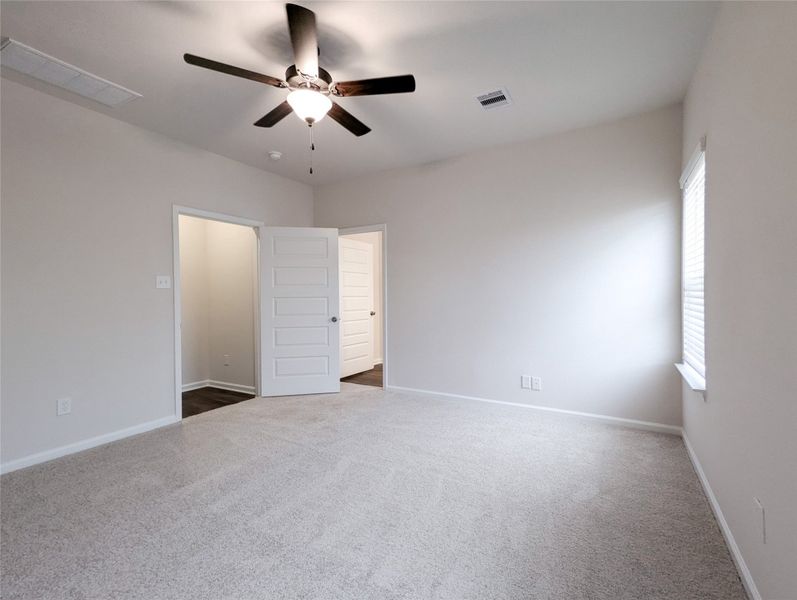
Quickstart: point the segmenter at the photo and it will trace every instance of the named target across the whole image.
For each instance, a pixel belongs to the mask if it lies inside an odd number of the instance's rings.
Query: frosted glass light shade
[[[309,123],[315,123],[321,120],[332,107],[332,102],[328,97],[316,91],[308,89],[299,89],[293,91],[287,96],[287,100],[292,109],[300,118]]]

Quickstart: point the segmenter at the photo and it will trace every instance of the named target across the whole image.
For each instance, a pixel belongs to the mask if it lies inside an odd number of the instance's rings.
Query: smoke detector
[[[282,156],[282,152],[274,150],[268,152],[268,157],[273,161],[278,161],[280,160]]]
[[[512,103],[508,90],[505,88],[499,88],[499,89],[487,92],[486,92],[475,97],[484,110],[490,110],[496,108],[508,106]]]

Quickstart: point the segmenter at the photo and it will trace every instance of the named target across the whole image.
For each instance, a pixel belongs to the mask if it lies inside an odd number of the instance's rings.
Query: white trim
[[[382,326],[382,358],[378,360],[383,364],[383,389],[388,389],[388,320],[389,316],[388,309],[388,284],[387,261],[387,227],[385,223],[379,224],[339,228],[339,236],[349,235],[361,233],[382,232],[382,313],[383,317]],[[376,360],[374,358],[374,364],[378,364]]]
[[[693,391],[704,392],[706,391],[706,381],[699,373],[686,363],[676,363],[675,366],[689,386]]]
[[[20,469],[49,461],[58,458],[146,432],[179,422],[179,418],[173,415],[169,416],[87,439],[62,446],[3,463],[0,467],[0,473],[8,473]]]
[[[186,215],[250,227],[254,228],[256,239],[256,251],[259,262],[260,250],[260,228],[265,225],[262,221],[174,204],[173,209],[173,283],[174,349],[174,384],[175,402],[174,415],[177,420],[182,419],[182,394],[183,390],[182,379],[181,314],[181,290],[179,240],[179,215]],[[260,369],[260,304],[259,299],[255,304],[255,371],[257,376]],[[255,293],[259,296],[260,280],[258,263],[255,285]],[[261,395],[256,387],[251,393]],[[260,378],[256,377],[256,386]]]
[[[261,225],[254,228],[256,240],[255,247],[253,282],[253,325],[255,367],[254,372],[254,385],[251,392],[256,396],[260,396],[262,377],[261,371],[262,367],[261,348],[262,350],[261,329],[262,309],[260,300],[262,283],[261,278]]]
[[[263,221],[256,220],[238,216],[214,212],[181,205],[173,205],[174,212],[175,216],[180,214],[233,224],[241,225],[256,228],[264,225]]]
[[[198,389],[209,386],[209,380],[203,380],[199,381],[182,384],[182,388],[181,391],[184,392],[192,391]]]
[[[679,179],[680,188],[683,189],[687,182],[695,167],[698,163],[703,153],[705,153],[706,145],[706,136],[702,136],[697,147],[693,152]]]
[[[519,407],[580,417],[616,425],[620,425],[632,428],[679,436],[683,433],[681,427],[659,423],[617,417],[592,413],[581,412],[538,405],[513,402],[471,396],[390,385],[386,389],[397,391],[403,391],[463,400],[477,401]]]
[[[754,580],[722,511],[719,503],[710,485],[707,477],[684,430],[682,437],[689,457],[700,482],[703,488],[731,555],[746,591],[752,600],[763,600],[758,590]]]
[[[186,392],[208,387],[212,387],[225,390],[251,394],[255,394],[256,387],[247,385],[208,379],[200,381],[188,383],[182,385],[182,392]]]
[[[215,380],[207,380],[207,386],[213,387],[230,391],[240,392],[244,393],[255,394],[256,386],[251,386]]]

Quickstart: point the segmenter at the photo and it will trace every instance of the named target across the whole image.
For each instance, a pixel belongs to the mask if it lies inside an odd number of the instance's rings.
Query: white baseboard
[[[204,380],[188,383],[182,384],[182,392],[192,391],[198,389],[209,386],[209,380]]]
[[[529,409],[538,410],[581,417],[617,425],[680,436],[682,432],[681,427],[653,422],[643,421],[590,413],[567,410],[531,404],[527,404],[456,394],[398,386],[388,385],[386,389],[398,391],[404,391],[464,400],[476,401],[513,406]]]
[[[374,358],[373,361],[373,365],[375,366],[383,364],[383,360],[380,356],[380,358]]]
[[[183,384],[182,391],[185,392],[203,388],[204,387],[213,387],[230,391],[255,394],[255,386],[248,386],[229,382],[225,382],[214,380],[204,380],[190,383]]]
[[[180,421],[172,414],[171,416],[151,421],[127,428],[69,444],[3,463],[0,467],[0,473],[7,473],[92,448],[128,437],[156,429]]]
[[[744,559],[721,509],[718,501],[710,485],[707,477],[685,432],[683,432],[682,437],[689,457],[697,474],[730,552],[744,586],[751,600],[763,600],[758,590],[751,573]]]
[[[226,390],[231,391],[254,394],[255,392],[255,387],[253,386],[244,385],[228,382],[219,381],[215,380],[208,380],[208,386]]]

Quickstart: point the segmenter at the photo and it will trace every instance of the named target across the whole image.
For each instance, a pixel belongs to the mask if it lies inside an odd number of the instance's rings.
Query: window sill
[[[706,381],[699,373],[686,364],[678,363],[675,366],[689,386],[693,391],[704,392],[706,391]]]

